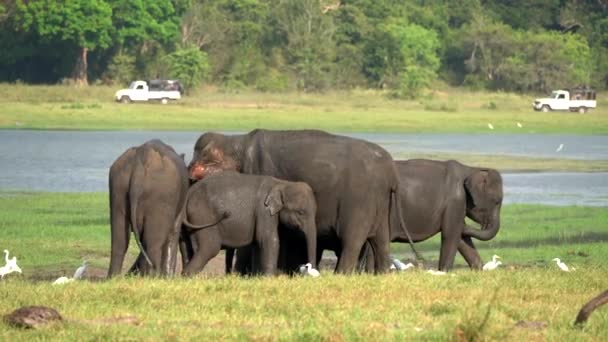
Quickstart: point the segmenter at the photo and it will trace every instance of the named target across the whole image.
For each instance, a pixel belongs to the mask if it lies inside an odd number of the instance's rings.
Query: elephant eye
[[[305,211],[303,210],[299,210],[298,209],[297,214],[303,216],[305,215]]]

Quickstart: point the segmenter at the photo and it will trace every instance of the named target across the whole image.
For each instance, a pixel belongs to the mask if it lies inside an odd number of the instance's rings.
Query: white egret
[[[490,123],[488,123],[488,128],[492,130],[494,129],[494,126]]]
[[[69,278],[65,276],[61,276],[52,283],[54,285],[64,284],[67,283],[74,281],[74,279],[73,278]]]
[[[523,127],[521,123],[519,122],[517,122],[517,127],[522,128]]]
[[[553,261],[556,261],[557,265],[562,271],[569,272],[570,270],[568,266],[558,258],[554,258]]]
[[[300,269],[299,268],[301,274],[308,275],[314,277],[318,277],[320,276],[320,272],[317,270],[313,268],[311,263],[307,263],[307,264],[301,266]]]
[[[15,257],[8,259],[8,251],[5,250],[5,254],[6,264],[2,267],[0,267],[0,278],[2,278],[7,274],[9,274],[15,272],[22,273],[22,272],[21,268],[17,265],[17,258]]]
[[[73,279],[77,280],[82,279],[83,276],[86,271],[88,265],[88,261],[86,260],[84,260],[82,265],[79,267],[78,267],[73,276]]]
[[[564,145],[563,143],[561,144],[557,147],[556,152],[559,152],[563,149]]]
[[[497,268],[497,267],[503,263],[501,261],[497,261],[497,259],[500,259],[500,257],[496,255],[493,255],[492,259],[493,260],[488,262],[483,266],[483,270],[486,271],[493,270]]]
[[[395,259],[392,259],[392,263],[390,269],[394,270],[398,270],[401,271],[406,270],[415,266],[411,263],[405,264],[398,259],[397,258],[393,258]]]

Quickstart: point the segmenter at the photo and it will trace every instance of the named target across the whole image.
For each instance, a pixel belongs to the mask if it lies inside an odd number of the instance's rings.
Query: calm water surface
[[[0,131],[0,190],[55,191],[75,192],[106,191],[108,170],[113,161],[129,147],[139,145],[148,140],[158,138],[171,145],[180,153],[186,153],[188,161],[191,157],[193,146],[201,132],[115,131],[111,132],[43,131],[16,130],[12,131]],[[400,153],[432,152],[487,154],[499,154],[519,156],[554,157],[578,159],[608,159],[608,136],[541,135],[459,134],[404,134],[358,133],[349,135],[378,143],[397,157]],[[509,173],[503,175],[505,188],[505,203],[536,203],[562,205],[583,205],[608,206],[608,173]],[[560,143],[564,145],[560,152],[555,152]]]

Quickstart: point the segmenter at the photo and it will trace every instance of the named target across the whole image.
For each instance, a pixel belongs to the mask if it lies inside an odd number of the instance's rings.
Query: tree
[[[187,91],[200,84],[208,75],[210,69],[206,53],[202,52],[196,46],[179,49],[165,57],[172,76],[178,79],[183,84]]]
[[[430,82],[436,79],[440,63],[438,55],[438,50],[440,46],[437,35],[434,31],[426,29],[416,24],[405,24],[402,22],[397,22],[387,26],[387,30],[396,40],[399,44],[402,61],[402,67],[400,72],[399,95],[411,98],[418,96],[421,90],[429,86]]]
[[[275,13],[278,27],[286,39],[285,52],[296,78],[296,88],[308,91],[317,91],[326,88],[329,84],[329,77],[332,73],[332,69],[336,44],[334,39],[335,27],[331,14],[324,14],[318,0],[287,0],[278,2]]]
[[[43,41],[50,41],[57,40],[70,43],[76,47],[78,52],[72,76],[77,84],[88,85],[87,72],[87,55],[89,51],[99,48],[107,48],[111,42],[111,32],[113,28],[111,18],[112,10],[106,2],[101,0],[60,0],[56,1],[46,0],[35,0],[31,1],[17,0],[16,13],[21,30],[32,32],[41,37]]]

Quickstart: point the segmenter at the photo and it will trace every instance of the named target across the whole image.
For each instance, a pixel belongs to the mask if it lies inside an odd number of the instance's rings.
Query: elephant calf
[[[188,175],[184,160],[169,146],[158,140],[151,140],[138,147],[129,148],[111,166],[109,176],[111,231],[111,259],[108,277],[120,274],[128,246],[130,226],[141,251],[136,268],[144,274],[153,273],[170,274],[174,273],[178,238],[182,220],[181,216],[188,189]]]
[[[261,270],[265,274],[272,274],[276,272],[279,248],[278,224],[298,230],[304,233],[308,260],[316,268],[316,202],[312,189],[306,183],[284,181],[268,176],[248,175],[230,171],[225,171],[204,178],[193,185],[189,190],[185,206],[184,226],[193,241],[197,246],[197,250],[184,269],[184,275],[192,275],[201,271],[210,259],[217,255],[222,248],[238,248],[255,244],[260,253]]]

